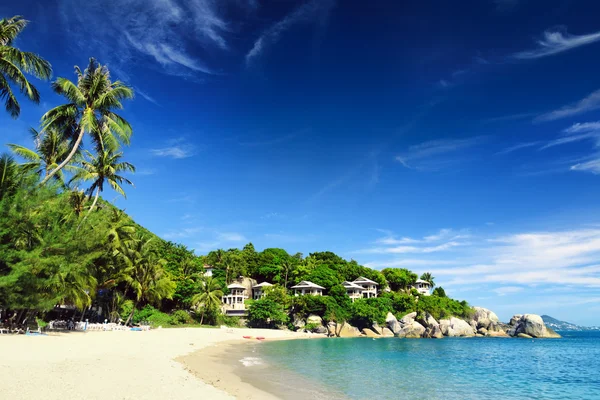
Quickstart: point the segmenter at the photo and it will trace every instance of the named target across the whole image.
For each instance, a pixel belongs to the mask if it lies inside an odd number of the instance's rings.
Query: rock
[[[417,315],[416,311],[411,313],[407,314],[403,317],[402,317],[400,321],[399,321],[402,327],[412,324]]]
[[[510,329],[511,327],[510,325],[500,322],[493,322],[487,327],[488,332],[502,332],[504,333]]]
[[[328,328],[322,325],[318,326],[313,332],[319,334],[328,334]]]
[[[477,333],[483,335],[487,335],[488,331],[486,328],[479,328],[477,331]]]
[[[506,332],[502,331],[488,331],[488,332],[486,335],[486,336],[491,337],[510,337]]]
[[[389,329],[384,327],[383,329],[382,327],[382,331],[381,335],[384,337],[393,337],[395,336],[393,332]]]
[[[516,314],[511,320],[511,324],[514,322],[513,326],[506,332],[511,336],[524,337],[519,334],[524,334],[531,337],[538,338],[561,338],[558,334],[552,330],[546,327],[541,317],[535,314],[523,314],[517,321],[513,321],[517,316]]]
[[[380,337],[380,335],[376,333],[372,330],[367,328],[364,328],[361,333],[368,337],[375,338]]]
[[[475,335],[475,331],[473,329],[470,324],[463,320],[453,317],[449,320],[449,326],[447,330],[447,336],[452,337],[471,337]]]
[[[468,322],[469,324],[473,329],[475,332],[477,329],[477,322],[473,320],[472,320]]]
[[[441,331],[444,336],[448,336],[448,332],[450,327],[450,321],[448,320],[440,320],[439,322],[439,326]]]
[[[436,325],[430,328],[426,328],[425,337],[432,338],[440,339],[444,336],[439,325]]]
[[[392,313],[388,313],[386,317],[386,323],[389,328],[394,335],[398,334],[402,328],[401,324],[400,324],[396,318]]]
[[[418,338],[422,337],[425,332],[425,328],[422,325],[415,321],[413,321],[409,324],[408,324],[402,328],[397,337],[414,338]]]
[[[552,329],[548,327],[546,327],[547,335],[546,337],[549,338],[561,338],[561,335],[556,332]]]
[[[360,331],[355,327],[354,327],[347,323],[344,323],[340,325],[342,326],[337,326],[336,329],[336,333],[338,337],[359,337],[360,335]]]
[[[296,316],[294,316],[294,318],[293,325],[298,329],[302,329],[306,325],[306,321]]]
[[[475,337],[484,337],[485,335],[477,333],[476,335],[475,333]]]
[[[475,321],[475,329],[482,328],[488,329],[488,328],[491,323],[495,323],[499,322],[499,319],[495,313],[491,310],[480,307],[472,307],[475,312],[473,316],[473,321]]]
[[[327,325],[327,333],[329,337],[335,337],[336,335],[336,328],[337,324],[334,322],[329,322]]]
[[[317,315],[312,314],[310,315],[309,315],[306,321],[306,323],[311,324],[322,324],[322,322],[323,322],[321,317]]]
[[[509,325],[514,326],[519,322],[522,316],[521,314],[514,314],[509,323]]]
[[[517,337],[521,338],[525,338],[529,339],[533,338],[533,337],[527,334],[523,333],[519,333],[518,332]]]
[[[373,330],[376,334],[381,335],[382,328],[379,326],[377,322],[374,322],[373,321],[371,330]]]

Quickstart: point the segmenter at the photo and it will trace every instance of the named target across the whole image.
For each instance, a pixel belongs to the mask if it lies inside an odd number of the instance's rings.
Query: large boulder
[[[381,335],[384,337],[393,337],[396,335],[389,329],[384,327],[383,329],[382,327],[382,331]]]
[[[422,337],[425,332],[425,327],[424,327],[416,321],[412,321],[411,323],[404,326],[401,330],[398,335],[398,337],[413,338],[418,338]]]
[[[448,336],[448,332],[450,327],[450,320],[444,319],[439,321],[439,326],[441,331],[444,336]]]
[[[376,334],[380,335],[382,330],[380,326],[379,326],[377,322],[373,322],[372,325],[371,330],[373,330]]]
[[[388,312],[387,316],[386,317],[386,323],[390,331],[395,335],[399,333],[402,328],[401,324],[399,322],[396,318],[392,313]]]
[[[321,317],[317,315],[312,314],[310,315],[309,315],[306,321],[307,324],[316,324],[321,325],[323,321]]]
[[[416,311],[411,313],[407,314],[400,319],[402,320],[399,321],[402,327],[412,324],[412,323],[415,319],[417,315]]]
[[[329,322],[327,325],[327,333],[329,337],[333,337],[337,336],[336,334],[336,330],[337,324],[334,322]]]
[[[298,316],[294,316],[293,319],[293,324],[296,329],[302,329],[306,325],[306,321]]]
[[[474,313],[472,320],[475,321],[475,329],[483,328],[487,329],[491,323],[495,323],[499,322],[499,319],[495,313],[491,310],[480,307],[473,307]]]
[[[337,326],[336,329],[336,335],[339,337],[359,337],[361,334],[358,328],[354,327],[351,325],[347,323],[341,323],[343,324]]]
[[[473,337],[476,333],[469,323],[463,320],[453,317],[449,320],[449,324],[446,335],[450,337]]]
[[[426,328],[426,330],[423,336],[423,337],[440,339],[444,336],[439,325],[437,325],[430,327]]]
[[[546,327],[541,317],[535,314],[523,314],[518,320],[514,321],[514,324],[507,333],[511,336],[525,337],[522,335],[525,335],[536,338],[561,338],[558,334],[552,330]],[[512,318],[516,319],[517,315]],[[511,318],[511,323],[513,322]]]
[[[315,328],[313,332],[319,334],[328,334],[328,328],[322,325],[320,325],[316,328]]]
[[[365,328],[362,330],[362,334],[368,337],[375,338],[380,337],[380,335],[376,333],[372,330],[367,328]]]
[[[519,322],[522,316],[521,314],[514,314],[509,323],[509,325],[514,326]]]

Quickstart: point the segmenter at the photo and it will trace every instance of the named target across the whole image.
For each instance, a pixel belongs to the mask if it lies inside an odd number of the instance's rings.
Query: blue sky
[[[217,0],[106,0],[85,2],[74,0],[24,1],[0,5],[2,16],[21,14],[32,21],[17,45],[43,55],[53,64],[55,75],[73,78],[73,65],[85,65],[91,55],[108,64],[114,76],[131,84],[138,94],[123,112],[134,128],[132,143],[124,154],[139,170],[125,200],[108,191],[104,197],[122,207],[140,223],[161,236],[187,245],[201,255],[216,248],[240,247],[251,240],[257,248],[282,247],[291,252],[333,251],[371,267],[402,266],[421,272],[430,271],[451,295],[494,310],[506,321],[513,313],[544,313],[573,322],[600,325],[600,151],[600,40],[599,5],[596,1],[534,0],[423,1],[387,2]],[[23,100],[23,115],[15,122],[0,112],[0,134],[6,143],[28,144],[27,127],[36,125],[44,111],[62,101],[41,81],[42,104],[36,106]]]

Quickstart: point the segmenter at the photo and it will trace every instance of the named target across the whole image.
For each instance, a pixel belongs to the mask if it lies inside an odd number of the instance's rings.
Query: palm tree
[[[192,307],[196,308],[201,306],[202,308],[200,324],[202,324],[206,310],[213,310],[219,307],[223,293],[219,284],[213,277],[208,277],[200,282],[200,291],[192,297],[191,303]]]
[[[12,192],[16,187],[18,183],[19,170],[18,166],[13,157],[7,154],[2,154],[0,157],[0,200],[7,194]]]
[[[18,117],[20,113],[20,106],[11,88],[11,83],[17,86],[22,93],[35,103],[39,104],[40,96],[38,91],[25,77],[24,73],[30,74],[40,79],[46,80],[50,78],[52,73],[52,69],[50,63],[36,54],[22,51],[12,46],[16,38],[23,30],[27,26],[28,22],[20,16],[13,16],[15,17],[0,20],[0,98],[4,99],[6,111],[14,118]]]
[[[9,148],[18,156],[28,161],[20,165],[27,171],[34,170],[41,176],[47,176],[49,172],[57,167],[59,162],[66,158],[70,151],[70,143],[61,132],[53,128],[42,134],[33,128],[30,128],[30,132],[33,138],[35,145],[35,150],[16,144],[8,144]],[[58,182],[64,183],[64,179],[62,171],[58,171],[54,177]]]
[[[135,167],[129,163],[120,161],[123,155],[123,152],[116,153],[112,147],[108,145],[106,149],[102,149],[95,155],[85,150],[87,158],[79,160],[80,166],[72,167],[75,172],[71,182],[80,180],[93,182],[88,190],[90,199],[94,193],[94,199],[87,213],[81,223],[83,223],[91,213],[96,205],[100,192],[104,191],[104,186],[106,182],[118,193],[125,197],[127,196],[121,186],[124,182],[133,186],[133,182],[118,173],[126,171],[135,172]]]
[[[47,287],[49,293],[57,293],[59,302],[74,305],[78,310],[83,310],[92,304],[92,298],[90,294],[95,292],[96,284],[95,278],[84,268],[66,266],[62,266],[60,270],[50,280]]]
[[[171,299],[175,289],[175,284],[169,277],[164,268],[166,260],[159,258],[154,249],[152,239],[147,239],[141,235],[126,242],[120,252],[121,259],[125,266],[125,271],[124,280],[133,291],[135,296],[135,300],[133,309],[126,322],[129,323],[139,303],[144,301],[156,304],[163,299]]]
[[[427,272],[421,275],[420,279],[430,283],[433,288],[435,285],[434,280],[435,278],[431,273]]]
[[[83,73],[76,65],[75,70],[78,78],[76,84],[65,78],[58,78],[52,85],[55,92],[66,97],[69,103],[55,107],[42,116],[43,132],[53,128],[60,131],[69,130],[74,132],[72,149],[65,159],[43,179],[42,185],[69,163],[78,150],[86,133],[90,136],[97,150],[103,149],[106,140],[128,144],[132,133],[132,128],[126,120],[114,112],[115,109],[123,109],[122,100],[133,98],[133,90],[120,81],[111,82],[108,68],[97,63],[93,57]]]

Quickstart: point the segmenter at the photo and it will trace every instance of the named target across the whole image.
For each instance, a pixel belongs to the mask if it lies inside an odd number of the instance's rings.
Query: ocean
[[[583,332],[561,332],[563,339],[470,338],[416,339],[383,338],[374,340],[367,338],[345,339],[318,339],[283,341],[256,344],[238,356],[238,374],[247,382],[286,399],[512,399],[522,398],[543,399],[600,399],[600,331]]]

